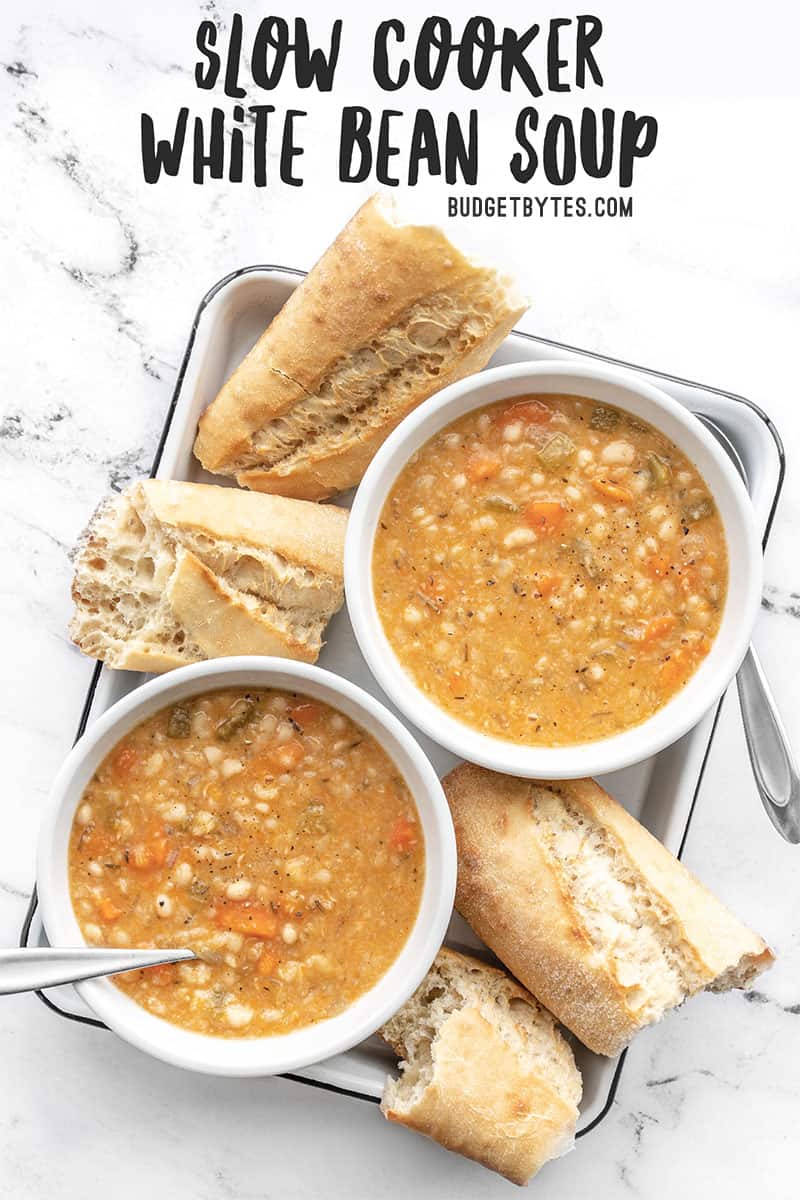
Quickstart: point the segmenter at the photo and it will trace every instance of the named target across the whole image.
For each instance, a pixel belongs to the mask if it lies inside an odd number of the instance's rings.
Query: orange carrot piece
[[[563,576],[556,574],[550,575],[535,575],[533,580],[536,593],[546,598],[555,592],[560,586],[563,581]]]
[[[676,617],[672,614],[666,614],[652,619],[647,623],[643,641],[648,642],[657,641],[668,635],[674,628],[676,624]]]
[[[687,665],[681,653],[677,650],[668,660],[661,664],[658,673],[658,682],[662,691],[672,692],[683,682],[687,673]]]
[[[448,677],[448,686],[451,692],[455,695],[459,695],[463,694],[466,683],[463,675],[459,670],[454,670]]]
[[[279,961],[278,957],[266,948],[262,950],[256,965],[256,975],[261,978],[268,978],[273,976],[278,965]]]
[[[550,422],[552,415],[552,409],[540,400],[528,400],[516,403],[498,415],[496,421],[503,426],[520,422],[526,425],[543,425]]]
[[[128,853],[128,863],[135,869],[144,871],[164,866],[167,860],[171,846],[170,840],[164,836],[157,836],[148,839],[131,847]]]
[[[633,493],[627,488],[610,480],[602,479],[594,479],[591,484],[597,492],[614,503],[629,504],[633,501]]]
[[[416,824],[401,816],[396,821],[390,833],[390,846],[399,853],[407,853],[416,846],[417,842]]]
[[[226,902],[219,905],[214,919],[217,926],[247,936],[265,939],[273,938],[278,932],[278,918],[271,908],[254,901]]]
[[[142,969],[146,974],[147,980],[153,984],[160,987],[167,986],[177,982],[177,973],[175,964],[165,963]]]
[[[502,463],[501,459],[497,455],[476,453],[469,457],[466,467],[466,473],[469,480],[474,483],[485,481],[491,479],[499,473]]]
[[[114,772],[121,775],[127,775],[136,763],[137,759],[136,751],[131,747],[124,746],[115,753],[112,763]]]
[[[654,578],[663,578],[668,575],[672,566],[672,561],[668,555],[662,554],[655,554],[646,559],[643,564],[646,572]]]
[[[322,708],[318,703],[311,701],[306,701],[295,704],[289,708],[289,715],[292,720],[304,730],[317,724],[322,715]]]
[[[526,521],[535,531],[545,535],[552,534],[561,529],[567,516],[567,510],[559,501],[547,500],[532,500],[526,507],[523,514]]]
[[[273,777],[291,772],[298,767],[305,757],[305,750],[302,744],[296,740],[291,740],[283,744],[268,748],[252,759],[252,769],[259,773],[265,774]]]
[[[111,923],[117,920],[122,914],[122,909],[118,908],[110,898],[104,896],[98,901],[96,906],[101,919],[105,923]]]

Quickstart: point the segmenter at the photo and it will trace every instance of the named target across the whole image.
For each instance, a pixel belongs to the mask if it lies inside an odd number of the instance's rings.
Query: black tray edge
[[[766,426],[775,444],[779,466],[779,474],[762,541],[763,549],[767,545],[783,486],[786,469],[786,457],[783,441],[772,419],[754,402],[738,394],[561,342],[514,330],[514,334],[527,340],[662,380],[702,390],[749,407]],[[238,278],[255,272],[277,272],[303,278],[307,272],[275,264],[256,264],[235,270],[220,279],[206,292],[195,311],[189,335],[151,467],[150,478],[154,477],[158,469],[180,395],[202,315],[210,302],[224,287]],[[720,715],[724,697],[718,703],[677,856],[682,858]],[[619,1058],[606,1101],[600,1113],[586,1126],[575,1134],[580,1139],[596,1128],[605,1118],[613,1105],[627,1053],[625,1049]],[[282,1078],[351,1098],[378,1104],[380,1098],[287,1072]],[[108,1031],[108,1026],[96,1018],[62,1009],[41,990],[34,994],[50,1010],[68,1020]],[[102,667],[98,661],[92,675],[73,744],[79,740],[86,728]],[[37,907],[37,889],[34,885],[20,934],[20,947],[27,946],[31,926]]]

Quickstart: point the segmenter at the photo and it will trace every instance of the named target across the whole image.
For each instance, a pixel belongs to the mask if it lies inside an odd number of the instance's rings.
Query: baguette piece
[[[775,957],[761,938],[743,925],[629,813],[591,779],[551,782],[516,779],[463,763],[442,781],[454,821],[458,851],[457,908],[476,932],[535,996],[591,1050],[611,1057],[620,1053],[636,1032],[702,989],[717,991],[746,987]]]
[[[401,223],[391,202],[376,195],[363,205],[290,298],[202,416],[194,452],[207,470],[234,477],[248,489],[319,500],[357,484],[384,439],[411,410],[439,389],[484,367],[527,307],[506,278],[465,258],[437,228]]]
[[[381,1105],[384,1115],[495,1171],[522,1186],[548,1161],[572,1149],[582,1085],[572,1052],[549,1013],[504,972],[444,947],[417,992],[379,1031],[401,1058],[401,1077],[387,1079]]]
[[[274,655],[313,662],[318,656],[326,623],[343,602],[343,549],[347,515],[342,509],[244,492],[229,488],[173,481],[146,480],[104,503],[96,512],[77,551],[72,593],[76,608],[69,633],[84,652],[114,668],[158,672],[203,659],[240,654]]]

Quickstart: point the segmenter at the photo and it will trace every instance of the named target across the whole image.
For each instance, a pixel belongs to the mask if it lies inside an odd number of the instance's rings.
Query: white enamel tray
[[[196,316],[152,471],[157,477],[218,483],[225,481],[205,474],[191,454],[198,417],[300,281],[302,272],[276,267],[250,267],[222,279],[202,300]],[[718,711],[709,713],[688,735],[653,759],[603,779],[602,783],[676,855],[682,852]],[[651,379],[687,407],[711,420],[730,438],[743,460],[756,515],[766,538],[783,479],[783,454],[779,437],[766,416],[745,399],[618,361],[618,365]],[[394,1066],[390,1051],[378,1038],[371,1038],[356,1049],[306,1069],[294,1079],[373,1100],[380,1096],[387,1071]],[[578,1134],[586,1133],[603,1118],[613,1099],[624,1060],[604,1059],[577,1045],[575,1054],[585,1083]],[[342,610],[330,624],[319,664],[354,681],[387,703],[358,651],[346,611]],[[137,673],[109,671],[97,665],[77,736],[104,710],[147,678]],[[513,332],[492,360],[492,365],[525,360],[606,359],[572,348]],[[95,1024],[72,988],[64,987],[40,996],[49,1006],[66,1017]],[[457,760],[425,736],[425,732],[410,726],[440,774],[445,774]],[[452,944],[487,953],[463,921],[454,913],[447,940]],[[43,939],[34,894],[22,936],[23,944]]]

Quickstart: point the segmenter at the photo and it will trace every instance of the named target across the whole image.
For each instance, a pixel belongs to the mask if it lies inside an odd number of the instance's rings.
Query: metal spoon
[[[0,949],[0,994],[9,994],[27,991],[35,991],[60,985],[162,964],[194,959],[195,953],[188,949],[129,949],[89,948],[84,946],[75,948],[40,947],[7,949]]]
[[[736,678],[746,742],[754,777],[763,806],[776,830],[791,844],[800,844],[800,776],[778,708],[754,648],[751,643]],[[697,414],[725,451],[747,485],[747,474],[739,453],[726,434],[709,419]]]

